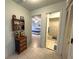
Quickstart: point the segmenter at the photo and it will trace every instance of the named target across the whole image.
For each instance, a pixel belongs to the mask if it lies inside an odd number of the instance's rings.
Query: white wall
[[[56,3],[42,8],[37,9],[32,11],[32,17],[33,15],[37,15],[41,14],[42,20],[41,25],[42,23],[41,28],[41,47],[45,47],[45,43],[46,39],[45,41],[46,37],[45,38],[46,34],[46,27],[47,23],[46,25],[47,21],[47,17],[46,17],[48,12],[49,13],[52,12],[50,13],[57,12],[61,12],[61,17],[62,15],[61,20],[61,25],[60,23],[62,32],[60,36],[61,41],[63,38],[64,37],[62,37],[64,33],[65,21],[65,17],[66,5],[65,1],[61,1],[63,2]],[[62,20],[63,20],[63,21],[62,22]],[[62,26],[62,24],[63,24],[63,25]]]
[[[27,39],[29,39],[27,41],[28,47],[31,41],[31,16],[30,18],[31,15],[28,10],[27,10],[21,6],[14,2],[12,1],[14,0],[6,0],[5,4],[6,2],[6,8],[5,21],[5,54],[6,58],[14,53],[15,53],[15,46],[13,34],[12,29],[11,22],[12,16],[14,13],[17,17],[18,19],[20,16],[24,16],[25,20],[25,35],[27,35]]]

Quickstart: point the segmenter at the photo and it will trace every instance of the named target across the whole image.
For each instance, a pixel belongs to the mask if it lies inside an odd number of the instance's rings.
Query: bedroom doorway
[[[36,47],[40,47],[40,38],[41,26],[41,15],[34,15],[36,16],[32,16],[32,42],[34,46],[33,45],[34,49]]]

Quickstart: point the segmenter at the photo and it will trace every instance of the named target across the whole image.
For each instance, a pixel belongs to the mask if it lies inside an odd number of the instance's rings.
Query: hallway
[[[70,58],[69,59],[73,57],[72,55],[71,57],[72,53],[71,55],[72,49],[70,52],[69,48],[69,44],[72,44],[73,39],[73,35],[71,35],[71,32],[73,24],[73,0],[5,0],[5,52],[4,50],[5,54],[5,59],[66,59]],[[33,26],[34,29],[32,31],[32,25],[34,24],[38,24],[38,26]],[[34,18],[32,22],[32,17],[36,18],[35,19]],[[19,55],[14,52],[20,53]],[[37,34],[37,36],[35,35],[31,35],[33,34]],[[34,22],[34,20],[37,20],[37,21]],[[48,22],[50,22],[49,24],[48,26]],[[59,13],[56,14],[56,12],[57,12]],[[35,16],[40,16],[38,17]],[[33,21],[34,23],[32,24]],[[54,26],[51,25],[56,25]],[[48,35],[47,33],[48,31]],[[55,13],[55,16],[54,14]],[[38,20],[39,19],[39,22]],[[49,20],[51,21],[48,21]],[[36,33],[37,32],[39,33]],[[56,40],[53,40],[54,39]],[[49,48],[51,49],[48,49]]]
[[[32,43],[31,46],[19,55],[15,54],[11,56],[8,58],[6,59],[60,59],[62,58],[53,51],[45,48],[40,48],[39,45],[39,37],[38,37],[34,35],[33,35],[32,39]]]

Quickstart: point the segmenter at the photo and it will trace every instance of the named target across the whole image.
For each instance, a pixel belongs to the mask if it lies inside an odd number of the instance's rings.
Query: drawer
[[[18,39],[26,39],[26,37],[18,37]]]
[[[22,42],[24,43],[20,43],[20,47],[21,47],[27,44],[25,43],[27,42]]]
[[[26,42],[26,39],[23,39],[18,41],[21,42],[19,43]]]
[[[24,51],[23,50],[27,48],[25,44],[24,46],[20,48],[20,52]]]

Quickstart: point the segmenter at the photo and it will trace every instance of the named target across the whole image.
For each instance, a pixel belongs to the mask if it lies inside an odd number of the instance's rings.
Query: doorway
[[[35,48],[36,47],[40,47],[40,38],[41,26],[41,15],[34,15],[36,16],[32,16],[32,45],[34,46],[31,46]]]
[[[46,39],[46,48],[50,49],[54,51],[58,50],[57,49],[59,38],[59,33],[60,21],[60,12],[57,12],[53,13],[47,14],[47,26]]]

